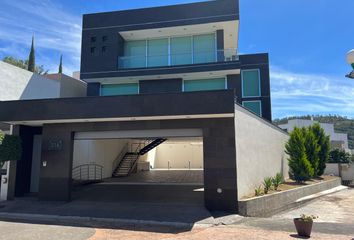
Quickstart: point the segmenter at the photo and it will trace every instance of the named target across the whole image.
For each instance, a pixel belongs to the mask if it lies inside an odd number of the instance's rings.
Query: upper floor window
[[[139,84],[137,83],[128,83],[124,84],[107,84],[101,85],[101,96],[106,96],[125,95],[130,95],[139,94]]]
[[[108,38],[106,37],[108,36],[103,36],[102,38],[102,42],[106,42]]]
[[[214,62],[216,61],[216,44],[215,33],[210,34],[198,35],[192,36],[174,37],[155,39],[129,41],[125,42],[124,49],[124,56],[119,57],[119,68],[137,68],[150,67],[165,66]]]
[[[183,89],[183,91],[187,92],[196,91],[218,90],[226,89],[226,78],[215,78],[214,79],[210,79],[190,80],[184,80]]]
[[[95,37],[91,37],[90,42],[91,40],[91,44],[92,43],[96,42],[97,38]]]
[[[261,117],[262,116],[262,112],[261,101],[244,101],[242,104],[243,106],[252,112]]]
[[[242,74],[241,72],[242,78],[242,96],[245,97],[257,97],[261,96],[260,81],[260,74],[258,69],[254,69],[256,70],[242,70]]]

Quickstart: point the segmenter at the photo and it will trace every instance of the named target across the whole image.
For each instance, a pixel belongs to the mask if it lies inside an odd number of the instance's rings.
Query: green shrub
[[[289,156],[288,162],[290,170],[289,169],[289,174],[292,179],[299,183],[307,180],[314,176],[314,170],[311,164],[307,158],[305,144],[305,137],[302,130],[296,127],[293,132],[290,134],[290,138],[287,143],[285,147],[286,148],[286,152]]]
[[[278,190],[278,187],[284,182],[283,177],[279,172],[273,179],[272,177],[272,184],[274,188],[274,190]]]
[[[261,186],[260,186],[256,188],[255,191],[255,196],[259,196],[263,195]]]
[[[1,143],[0,148],[0,162],[13,161],[20,160],[22,155],[22,145],[20,137],[11,135],[5,135]]]
[[[351,155],[343,150],[337,149],[335,149],[331,151],[330,152],[329,156],[330,154],[329,161],[331,163],[350,163],[351,161]]]
[[[302,128],[305,140],[305,149],[307,158],[311,164],[312,167],[314,171],[312,176],[310,177],[316,177],[319,172],[319,161],[320,163],[319,157],[319,153],[321,148],[318,143],[318,142],[314,133],[311,129],[311,127],[309,128]]]
[[[327,163],[329,159],[330,147],[330,141],[329,136],[327,136],[322,128],[321,128],[320,124],[316,123],[309,128],[309,131],[313,132],[314,135],[316,139],[318,145],[320,149],[318,154],[319,160],[318,168],[316,174],[315,172],[315,176],[319,176],[323,175],[326,167],[326,163]]]
[[[267,194],[268,194],[269,190],[271,190],[272,184],[272,178],[268,177],[264,179],[263,183],[264,189],[264,193]]]

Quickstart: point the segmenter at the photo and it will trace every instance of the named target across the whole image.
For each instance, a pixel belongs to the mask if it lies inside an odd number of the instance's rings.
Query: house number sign
[[[48,143],[48,150],[51,151],[59,151],[63,149],[63,141],[61,140],[49,140]]]

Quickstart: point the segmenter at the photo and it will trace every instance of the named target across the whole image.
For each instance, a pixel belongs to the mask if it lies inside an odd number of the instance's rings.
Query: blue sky
[[[345,63],[345,53],[354,47],[354,37],[353,18],[354,0],[286,0],[240,0],[241,16],[239,53],[244,54],[262,52],[270,52],[273,117],[289,116],[307,114],[338,114],[354,118],[354,80],[345,79],[344,75],[350,71],[350,66]],[[196,2],[192,0],[45,0],[0,0],[0,58],[10,55],[23,59],[27,58],[32,34],[35,33],[37,63],[43,65],[51,71],[56,72],[60,54],[64,53],[64,72],[69,75],[72,71],[79,70],[80,60],[81,34],[81,14],[87,13],[147,7],[152,6]]]

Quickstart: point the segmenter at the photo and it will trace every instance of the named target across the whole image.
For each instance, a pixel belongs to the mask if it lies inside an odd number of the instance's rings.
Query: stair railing
[[[85,181],[93,181],[102,180],[103,178],[103,166],[96,164],[92,164],[86,164],[80,165],[72,169],[72,179],[76,180]]]
[[[112,165],[113,173],[118,166],[120,162],[121,162],[125,155],[128,151],[129,143],[127,142],[124,146],[119,154],[113,162]]]
[[[136,145],[138,145],[134,152],[135,156],[136,156],[134,160],[132,161],[131,162],[130,167],[129,174],[133,171],[137,164],[140,156],[140,150],[142,149],[150,143],[151,143],[151,140],[145,140],[140,142]],[[132,145],[133,146],[134,142]]]

